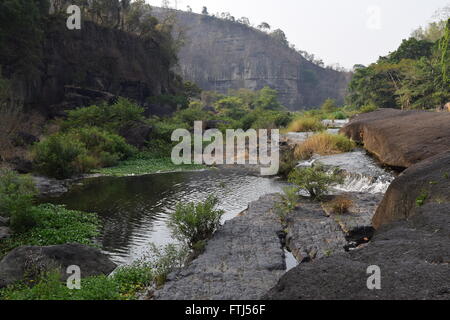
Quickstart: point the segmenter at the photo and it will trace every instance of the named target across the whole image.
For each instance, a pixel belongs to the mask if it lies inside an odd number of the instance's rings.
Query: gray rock
[[[52,270],[56,268],[61,274],[62,279],[65,280],[69,276],[66,272],[68,266],[75,265],[79,266],[81,270],[81,276],[86,277],[100,275],[108,275],[116,268],[116,264],[111,261],[108,256],[104,254],[98,249],[79,244],[64,244],[44,247],[34,246],[23,246],[15,249],[5,256],[0,263],[0,288],[7,286],[17,281],[28,279],[36,279],[42,272]]]
[[[450,300],[450,242],[449,203],[439,204],[427,204],[418,210],[417,214],[408,221],[401,221],[382,228],[377,232],[372,241],[363,248],[346,253],[336,255],[296,267],[282,277],[278,284],[266,294],[263,298],[276,300],[323,299],[349,300],[358,299],[410,299],[414,300],[433,299]],[[368,277],[367,268],[372,265],[378,265],[381,270],[381,290],[369,290],[366,285]]]
[[[343,102],[348,83],[351,78],[350,73],[336,71],[320,67],[308,61],[299,53],[269,35],[242,24],[215,18],[210,16],[180,11],[170,11],[176,17],[178,25],[186,29],[186,36],[189,40],[179,51],[179,72],[183,79],[192,81],[198,84],[203,90],[214,91],[227,94],[229,89],[235,89],[246,88],[252,90],[258,90],[268,86],[278,91],[281,103],[292,110],[320,105],[328,98],[333,98]],[[161,18],[167,16],[167,10],[154,7],[151,14]]]
[[[203,300],[221,300],[225,299],[240,300],[257,299],[272,286],[274,286],[286,269],[284,253],[277,234],[282,229],[276,217],[272,212],[272,208],[278,196],[269,195],[263,197],[258,201],[251,203],[247,213],[225,223],[208,243],[205,252],[196,259],[185,269],[169,276],[170,281],[160,290],[155,293],[155,299],[170,300],[198,299]]]
[[[327,216],[322,208],[320,203],[314,202],[304,199],[288,220],[287,237],[287,245],[292,252],[295,258],[299,261],[309,261],[333,254],[337,252],[343,252],[347,242],[344,234],[338,224]]]
[[[0,240],[4,240],[10,238],[12,234],[12,230],[8,227],[4,226],[0,226]]]
[[[66,186],[67,181],[61,180],[40,176],[33,176],[33,181],[37,190],[38,190],[39,195],[44,197],[51,196],[57,196],[67,192],[68,190],[67,184]]]

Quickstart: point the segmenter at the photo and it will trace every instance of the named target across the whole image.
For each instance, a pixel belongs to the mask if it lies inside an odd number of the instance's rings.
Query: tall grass
[[[314,154],[325,155],[329,155],[347,152],[349,152],[355,148],[356,146],[355,142],[342,135],[336,135],[324,132],[322,132],[308,138],[303,144],[297,145],[294,152],[297,159],[307,159],[311,158]]]
[[[304,117],[296,119],[289,124],[288,129],[289,132],[314,132],[318,131],[325,130],[325,126],[322,123],[318,118],[310,117]]]

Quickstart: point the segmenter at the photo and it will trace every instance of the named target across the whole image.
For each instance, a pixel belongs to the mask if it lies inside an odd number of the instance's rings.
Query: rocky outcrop
[[[236,89],[245,88],[253,90],[258,90],[266,86],[276,89],[279,93],[280,100],[284,105],[292,110],[297,110],[319,106],[328,98],[333,98],[342,103],[351,77],[351,73],[345,73],[323,68],[313,64],[305,59],[297,52],[263,32],[239,23],[223,20],[211,16],[171,10],[168,12],[175,15],[179,24],[186,32],[186,41],[179,53],[179,73],[184,79],[194,81],[204,90],[214,90],[224,94],[230,89]],[[166,9],[153,8],[152,14],[161,17],[168,14]]]
[[[149,105],[148,98],[164,94],[174,93],[179,85],[179,78],[170,70],[175,59],[173,54],[162,48],[158,35],[149,41],[145,41],[135,35],[115,29],[102,27],[91,22],[84,20],[81,30],[67,30],[66,25],[66,20],[54,17],[48,17],[44,30],[44,40],[42,44],[43,56],[38,66],[34,66],[38,72],[25,80],[19,81],[14,95],[22,97],[28,110],[38,110],[43,114],[49,116],[58,116],[63,115],[65,110],[88,105],[113,101],[119,96],[129,98],[146,107],[149,113],[165,113],[173,111],[170,106],[159,106]],[[8,78],[16,71],[10,69],[8,74],[3,75]]]
[[[169,276],[169,280],[163,288],[155,294],[156,299],[169,300],[242,300],[257,299],[268,290],[274,286],[286,269],[284,253],[278,235],[282,228],[272,210],[278,196],[263,196],[259,201],[251,203],[248,209],[244,214],[226,222],[208,243],[205,252],[190,264],[187,268]]]
[[[430,203],[450,203],[450,151],[432,157],[413,166],[404,171],[398,178],[393,181],[378,208],[373,220],[373,224],[375,228],[398,220],[407,219],[418,211],[423,204]]]
[[[359,115],[355,118],[346,126],[340,131],[356,141],[363,143],[365,148],[376,156],[383,164],[394,167],[407,168],[421,161],[450,149],[450,113],[442,113],[419,111],[404,111],[393,109],[380,109],[374,112]]]
[[[335,255],[296,267],[283,276],[277,285],[264,296],[265,299],[280,300],[310,300],[333,299],[337,300],[372,299],[395,299],[410,300],[437,299],[446,300],[450,299],[450,270],[449,266],[450,258],[450,242],[449,203],[443,204],[430,203],[420,208],[415,216],[408,221],[397,222],[379,230],[371,242],[361,249]],[[367,268],[374,265],[379,266],[381,271],[381,290],[369,290],[367,286],[368,277]]]
[[[36,279],[42,272],[55,270],[59,270],[64,281],[69,275],[66,271],[69,266],[75,265],[80,267],[82,277],[86,277],[100,275],[109,275],[117,266],[104,254],[97,249],[83,245],[77,244],[66,244],[44,247],[32,246],[25,246],[17,248],[12,251],[1,260],[0,265],[0,289],[15,282],[26,279]]]

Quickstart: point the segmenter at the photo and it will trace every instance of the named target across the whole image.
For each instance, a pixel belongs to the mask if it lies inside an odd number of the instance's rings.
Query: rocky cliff
[[[230,89],[246,88],[256,90],[268,86],[279,91],[281,102],[292,110],[306,109],[319,106],[328,98],[335,98],[342,104],[351,74],[339,72],[329,69],[322,68],[304,59],[300,54],[277,41],[265,33],[242,24],[215,18],[210,16],[171,10],[170,14],[175,14],[180,27],[186,30],[186,41],[179,54],[179,72],[184,79],[194,81],[204,90],[215,90],[224,94]],[[153,7],[153,15],[160,18],[167,15],[167,10]]]
[[[25,105],[28,109],[38,110],[48,116],[58,116],[65,110],[97,103],[108,102],[118,96],[129,98],[140,104],[148,107],[150,113],[165,113],[170,112],[169,107],[153,106],[146,104],[149,97],[176,92],[180,79],[170,70],[176,58],[162,49],[157,39],[145,41],[137,36],[119,30],[103,27],[87,21],[83,23],[81,30],[68,30],[64,19],[50,17],[46,23],[43,31],[42,54],[39,65],[35,66],[38,72],[25,79],[19,79],[15,93],[23,98]]]

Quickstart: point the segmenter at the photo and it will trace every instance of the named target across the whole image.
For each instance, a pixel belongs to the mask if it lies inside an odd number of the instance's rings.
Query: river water
[[[64,204],[70,209],[98,213],[102,221],[101,235],[98,240],[103,251],[109,254],[114,261],[120,264],[126,264],[143,256],[147,252],[149,243],[154,243],[159,246],[175,242],[167,226],[168,217],[174,210],[177,203],[197,202],[205,199],[208,195],[215,194],[220,200],[219,208],[225,210],[224,221],[233,218],[247,208],[249,203],[258,199],[265,194],[281,192],[286,183],[277,178],[273,178],[250,175],[247,171],[236,169],[204,170],[206,171],[182,172],[124,177],[104,177],[85,179],[80,184],[76,185],[67,193],[57,198],[43,200],[56,204]]]

